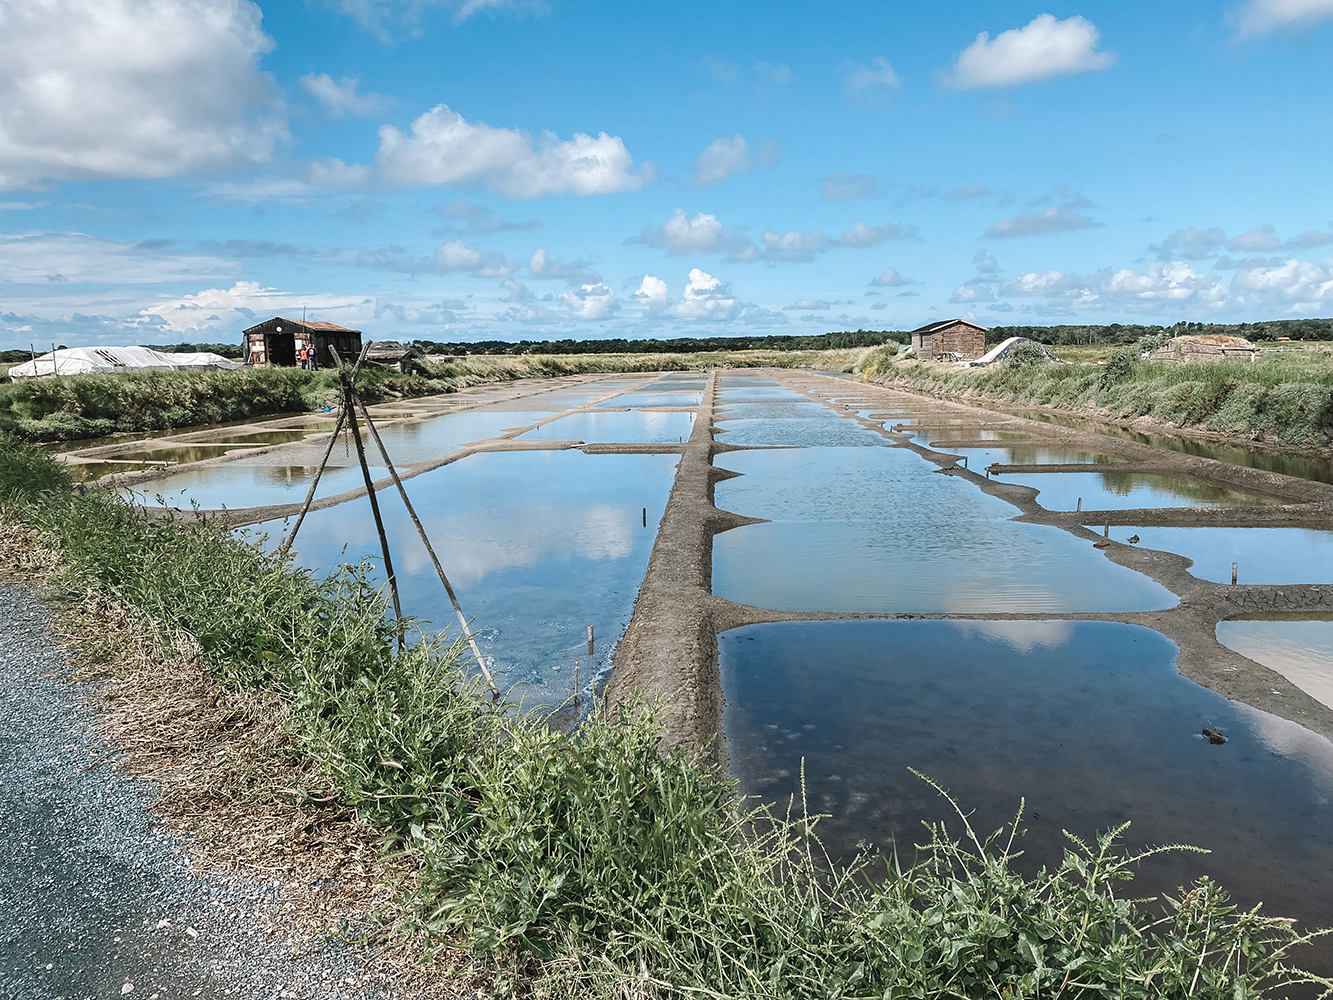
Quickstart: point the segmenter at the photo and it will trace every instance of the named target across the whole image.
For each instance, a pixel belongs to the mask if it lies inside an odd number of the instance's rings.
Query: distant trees
[[[1172,337],[1185,335],[1216,334],[1240,337],[1250,340],[1274,340],[1280,337],[1288,337],[1294,340],[1333,340],[1333,319],[1295,319],[1233,324],[1194,322],[1180,322],[1170,326],[1127,324],[1031,326],[1005,326],[992,328],[987,334],[987,343],[999,343],[1011,337],[1020,336],[1049,345],[1132,344],[1146,337],[1159,338],[1163,341]]]

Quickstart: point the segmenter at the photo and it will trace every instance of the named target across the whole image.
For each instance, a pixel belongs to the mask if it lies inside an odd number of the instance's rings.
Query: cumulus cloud
[[[948,302],[955,304],[971,304],[995,301],[995,295],[992,287],[987,283],[980,283],[972,281],[954,289]]]
[[[876,246],[886,241],[903,237],[903,228],[893,224],[869,226],[859,221],[837,238],[827,237],[822,230],[779,232],[767,230],[763,233],[761,247],[752,248],[752,252],[733,254],[730,259],[738,261],[809,262],[817,255],[836,248],[849,248],[858,249]]]
[[[567,263],[551,257],[545,249],[539,247],[533,254],[529,262],[529,273],[534,280],[562,280],[571,285],[594,286],[602,287],[600,275],[590,269],[586,261],[579,259]]]
[[[1073,231],[1098,226],[1096,222],[1072,208],[1052,206],[1039,211],[1024,210],[1014,217],[999,219],[988,228],[985,235],[989,238],[999,239]]]
[[[410,257],[401,247],[369,248],[358,251],[354,261],[357,266],[409,273],[466,273],[478,278],[504,278],[513,275],[521,266],[519,262],[507,260],[503,252],[482,250],[474,244],[468,244],[460,239],[439,246],[431,257]]]
[[[700,188],[719,183],[739,173],[775,167],[780,159],[780,147],[774,140],[763,140],[757,152],[751,150],[747,140],[742,136],[737,134],[731,137],[720,137],[703,150],[695,160],[691,187]]]
[[[466,221],[468,234],[477,235],[488,235],[500,232],[527,231],[541,228],[541,223],[534,219],[519,223],[507,221],[495,216],[494,210],[487,206],[471,202],[461,198],[443,206],[437,206],[431,210],[444,219]]]
[[[821,197],[826,201],[847,201],[875,197],[878,193],[877,180],[872,176],[841,172],[827,175],[822,188]]]
[[[612,290],[602,283],[583,285],[577,289],[559,294],[556,298],[567,310],[573,318],[584,321],[594,321],[606,319],[620,309],[620,303]]]
[[[260,28],[260,8],[246,0],[49,0],[4,4],[0,52],[0,189],[36,188],[51,180],[160,178],[269,160],[276,141],[287,136],[284,108],[270,79],[257,68],[260,57],[273,49],[273,41]]]
[[[700,212],[691,218],[680,208],[676,208],[666,223],[660,226],[646,225],[640,235],[625,241],[667,250],[671,256],[685,256],[706,254],[743,252],[754,247],[752,242],[737,229],[724,227],[716,215]]]
[[[648,317],[660,320],[672,320],[691,323],[712,322],[738,322],[749,325],[782,325],[789,322],[783,313],[739,300],[732,292],[730,285],[696,267],[690,271],[681,299],[677,301],[671,297],[665,280],[652,275],[645,275],[633,296],[635,302],[643,307]]]
[[[279,315],[307,306],[311,311],[310,318],[356,325],[356,316],[364,315],[369,300],[362,296],[321,293],[299,295],[250,281],[238,281],[229,288],[211,288],[166,300],[145,309],[140,313],[140,320],[159,325],[177,334],[187,334],[192,331],[225,330],[234,333],[238,324],[250,325],[256,316]]]
[[[961,52],[954,66],[944,77],[946,86],[958,90],[995,87],[1009,87],[1046,81],[1061,76],[1106,69],[1117,60],[1113,53],[1098,50],[1101,35],[1095,25],[1079,15],[1060,21],[1050,14],[1040,14],[1022,28],[1008,30],[991,39],[987,32],[981,32],[972,44]]]
[[[977,271],[983,275],[994,275],[998,270],[998,263],[995,257],[988,255],[985,249],[979,249],[974,255],[972,262]]]
[[[875,57],[869,65],[851,63],[845,64],[843,97],[846,104],[874,110],[882,110],[889,107],[902,89],[902,81],[887,60],[882,57]]]
[[[1237,270],[1228,283],[1220,275],[1199,273],[1186,261],[1154,262],[1140,270],[1103,268],[1087,276],[1056,270],[1021,273],[1001,290],[1005,296],[1043,299],[1040,311],[1066,314],[1081,311],[1116,311],[1164,315],[1199,315],[1237,313],[1248,315],[1305,314],[1326,311],[1333,302],[1333,259],[1317,264],[1291,259],[1279,263]]]
[[[449,299],[434,303],[415,305],[395,303],[380,297],[375,300],[373,316],[378,321],[390,316],[399,323],[406,325],[445,326],[458,322],[459,318],[456,311],[466,307],[460,299]]]
[[[389,124],[379,128],[379,146],[373,166],[349,164],[335,158],[311,164],[311,182],[331,186],[373,184],[384,187],[451,186],[489,189],[511,199],[526,199],[549,195],[592,195],[641,190],[655,175],[652,166],[634,167],[633,158],[620,138],[604,132],[595,137],[579,132],[566,141],[547,131],[537,138],[524,131],[469,122],[442,103],[414,120],[407,135]]]
[[[1290,29],[1308,29],[1325,20],[1333,19],[1333,0],[1247,0],[1233,15],[1238,38],[1267,34],[1277,30]]]
[[[783,311],[824,311],[832,308],[832,304],[824,300],[798,299],[794,303],[783,307]]]
[[[331,117],[340,118],[347,114],[364,115],[379,111],[394,103],[392,99],[384,95],[373,93],[358,94],[359,79],[352,77],[345,77],[336,82],[327,74],[308,74],[300,78],[300,85],[316,99]]]
[[[1288,241],[1284,245],[1292,249],[1310,249],[1315,248],[1333,243],[1333,231],[1325,231],[1309,230]],[[1333,230],[1333,222],[1329,222],[1329,230]]]
[[[1201,230],[1191,227],[1177,230],[1169,235],[1160,243],[1149,247],[1163,262],[1178,259],[1201,260],[1213,255],[1226,241],[1225,233],[1219,227]]]
[[[912,284],[911,280],[905,277],[894,267],[888,267],[885,271],[871,281],[870,284],[877,287],[897,287]]]
[[[1276,231],[1274,226],[1270,224],[1263,224],[1233,238],[1226,243],[1226,248],[1233,251],[1246,252],[1265,252],[1273,250],[1280,246],[1281,242],[1275,235]]]

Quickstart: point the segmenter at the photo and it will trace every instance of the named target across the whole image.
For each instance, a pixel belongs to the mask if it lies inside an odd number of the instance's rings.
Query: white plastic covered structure
[[[240,363],[212,353],[166,353],[139,346],[99,347],[63,348],[9,368],[10,378],[23,378],[146,371],[197,370],[234,370],[244,366]]]
[[[1000,343],[980,358],[971,362],[971,366],[979,367],[988,365],[1008,359],[1018,347],[1030,344],[1039,349],[1047,361],[1058,361],[1058,358],[1043,345],[1024,337],[1011,337]]]

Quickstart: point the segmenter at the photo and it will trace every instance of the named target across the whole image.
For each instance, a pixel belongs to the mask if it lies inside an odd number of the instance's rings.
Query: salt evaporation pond
[[[882,435],[831,411],[819,404],[797,399],[727,404],[715,418],[715,440],[728,445],[780,447],[883,447],[889,443]]]
[[[695,414],[684,412],[637,411],[623,412],[599,412],[588,410],[566,416],[519,435],[518,440],[570,440],[596,443],[615,442],[674,443],[690,439]]]
[[[1333,620],[1294,620],[1287,618],[1276,620],[1247,620],[1225,621],[1217,624],[1216,633],[1218,641],[1232,650],[1277,672],[1324,705],[1333,708]]]
[[[1081,498],[1083,510],[1118,510],[1192,506],[1259,505],[1275,501],[1189,478],[1127,472],[1073,473],[1005,473],[994,477],[1000,481],[1032,487],[1041,491],[1036,501],[1048,511],[1075,511]]]
[[[743,474],[716,485],[717,507],[771,522],[732,529],[714,537],[713,593],[734,602],[785,611],[936,613],[1134,611],[1174,607],[1177,598],[1150,578],[1111,562],[1089,544],[1056,527],[1015,522],[1016,509],[959,478],[938,474],[936,466],[904,448],[809,448],[729,453],[719,456],[714,464]]]
[[[1228,699],[1186,680],[1174,666],[1176,647],[1158,632],[1117,622],[907,621],[783,622],[736,629],[719,635],[728,761],[744,792],[785,804],[793,795],[799,811],[803,761],[811,812],[832,813],[817,829],[835,856],[848,857],[862,841],[910,860],[913,844],[924,841],[921,820],[951,819],[954,834],[962,832],[947,803],[907,769],[915,768],[941,783],[971,815],[972,826],[983,835],[1008,821],[1026,797],[1023,870],[1060,862],[1064,828],[1085,838],[1130,819],[1129,846],[1182,843],[1208,848],[1211,855],[1175,854],[1146,861],[1121,896],[1168,892],[1204,873],[1215,877],[1246,908],[1263,899],[1266,914],[1295,916],[1310,924],[1333,925],[1333,744],[1300,726]],[[1229,742],[1215,747],[1200,735],[1204,726],[1224,731]]]
[[[679,460],[675,455],[586,455],[573,450],[477,454],[407,481],[408,492],[467,614],[483,632],[481,646],[509,682],[527,685],[518,692],[528,705],[561,703],[571,692],[573,661],[581,660],[581,682],[587,686],[609,670],[611,650],[627,626]],[[447,597],[395,490],[379,493],[405,614],[430,620],[432,630],[458,631]],[[309,513],[294,546],[299,564],[326,574],[340,563],[370,556],[379,561],[379,546],[367,500],[363,499]],[[263,525],[274,545],[288,526],[282,521]],[[586,628],[595,626],[596,656],[587,656]]]
[[[140,504],[186,510],[196,507],[206,510],[235,509],[303,502],[318,466],[249,465],[232,462],[211,468],[187,470],[167,477],[119,489],[121,494]],[[318,496],[327,497],[363,487],[364,479],[360,467],[336,466],[331,464],[320,479]],[[387,475],[387,469],[379,465],[371,465],[371,473],[373,480]]]
[[[1314,529],[1269,527],[1140,527],[1111,525],[1109,536],[1116,541],[1128,543],[1129,538],[1136,536],[1140,547],[1172,552],[1189,558],[1194,562],[1189,572],[1200,579],[1230,584],[1233,562],[1238,566],[1238,583],[1254,585],[1333,584],[1333,532]]]

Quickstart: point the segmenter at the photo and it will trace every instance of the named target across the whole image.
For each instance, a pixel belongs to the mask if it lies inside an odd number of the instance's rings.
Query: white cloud
[[[762,236],[763,246],[751,255],[735,254],[730,258],[738,261],[761,260],[780,262],[809,262],[817,255],[836,248],[864,249],[903,236],[903,228],[892,224],[871,227],[859,221],[836,239],[829,238],[820,230],[780,233],[767,229]]]
[[[209,288],[196,293],[167,299],[141,311],[140,316],[146,320],[154,319],[179,335],[199,330],[229,331],[233,336],[259,318],[287,313],[305,307],[311,311],[310,318],[356,325],[357,317],[366,315],[368,299],[362,296],[321,293],[299,295],[249,281],[239,281],[229,288]]]
[[[536,139],[525,131],[469,122],[442,103],[414,120],[407,135],[389,124],[379,128],[380,143],[373,168],[330,159],[310,165],[312,183],[335,186],[372,183],[387,187],[452,186],[490,189],[512,200],[554,195],[592,195],[641,190],[652,178],[655,170],[649,164],[634,170],[633,158],[620,138],[603,133],[595,137],[579,132],[566,141],[547,131]]]
[[[780,146],[772,140],[763,140],[756,155],[752,152],[747,141],[743,136],[737,134],[731,137],[720,137],[703,150],[695,160],[691,187],[700,188],[722,182],[738,173],[754,171],[758,169],[775,167],[780,160]]]
[[[1226,245],[1228,250],[1250,253],[1259,253],[1272,251],[1282,244],[1275,234],[1275,227],[1270,224],[1265,224],[1259,227],[1252,228],[1244,233],[1229,240]]]
[[[259,8],[246,0],[8,0],[0,13],[0,189],[36,188],[53,179],[162,178],[268,159],[277,140],[287,135],[283,106],[270,79],[258,70],[258,59],[273,48],[273,42],[261,29]]]
[[[995,257],[988,255],[985,249],[980,249],[974,254],[973,263],[977,271],[984,275],[994,275],[998,270],[998,263]]]
[[[1112,53],[1097,50],[1101,35],[1093,23],[1078,15],[1061,21],[1050,14],[1040,14],[1022,28],[1008,30],[991,39],[987,32],[981,32],[972,44],[961,52],[955,65],[944,77],[946,85],[957,90],[993,87],[1008,87],[1045,81],[1061,76],[1105,69],[1114,64],[1117,57]]]
[[[1217,274],[1201,274],[1185,261],[1151,263],[1141,270],[1103,268],[1086,277],[1057,270],[1021,273],[1001,290],[1005,296],[1042,298],[1041,312],[1066,314],[1082,311],[1104,311],[1189,316],[1232,314],[1253,315],[1315,314],[1326,310],[1333,304],[1333,258],[1318,264],[1291,259],[1281,263],[1237,270],[1229,283]]]
[[[820,195],[824,200],[835,201],[844,201],[875,197],[878,193],[877,180],[872,176],[840,172],[827,175]]]
[[[601,277],[589,269],[587,263],[581,259],[566,263],[558,259],[550,257],[546,249],[538,248],[529,260],[529,269],[531,277],[536,280],[562,280],[572,285],[596,285],[600,287]]]
[[[310,184],[297,180],[281,178],[260,178],[245,182],[220,182],[208,185],[201,192],[205,197],[254,205],[270,202],[297,204],[308,200],[318,192]]]
[[[392,99],[377,93],[357,94],[359,83],[356,77],[345,77],[336,82],[327,74],[312,74],[301,76],[299,83],[306,91],[318,100],[328,114],[335,118],[342,118],[345,114],[364,115],[381,110],[394,103]]]
[[[1247,0],[1234,15],[1238,37],[1246,37],[1265,34],[1282,29],[1298,29],[1312,27],[1325,20],[1333,19],[1333,0]]]
[[[884,287],[896,287],[911,284],[911,280],[905,277],[894,267],[888,267],[884,272],[870,282],[871,286]]]
[[[329,7],[356,20],[361,26],[386,43],[391,41],[396,30],[416,35],[420,33],[419,23],[422,13],[428,9],[439,8],[452,13],[454,23],[461,23],[476,14],[487,11],[508,11],[539,14],[548,9],[544,0],[324,0]]]
[[[890,105],[902,89],[902,80],[884,57],[876,57],[867,65],[848,63],[844,68],[844,102],[849,105],[863,107],[873,110],[882,110]]]
[[[411,273],[467,273],[478,278],[506,278],[512,276],[521,266],[519,262],[507,260],[504,254],[498,251],[484,251],[474,244],[468,244],[460,238],[439,246],[432,256],[423,258],[409,256],[401,247],[369,248],[357,252],[354,259],[355,266]]]
[[[691,269],[681,300],[677,301],[671,298],[666,282],[656,276],[645,275],[633,297],[638,304],[644,307],[647,318],[691,323],[710,322],[737,322],[749,325],[783,325],[789,322],[786,316],[781,312],[738,300],[728,284],[700,269]]]
[[[830,302],[823,300],[800,299],[787,306],[782,307],[784,311],[825,311],[833,307]]]
[[[672,305],[668,287],[665,281],[655,276],[645,275],[633,296],[635,300],[651,313],[659,314]]]
[[[105,239],[81,233],[26,232],[0,234],[0,271],[7,283],[47,283],[49,275],[59,275],[69,283],[114,285],[149,284],[185,280],[198,280],[201,276],[230,279],[243,273],[237,261],[210,248],[200,252],[181,251],[172,240],[138,243]]]
[[[989,227],[985,235],[989,238],[1009,238],[1072,231],[1098,226],[1093,220],[1071,208],[1052,206],[1036,212],[1023,210],[1016,217],[999,219]]]
[[[1199,230],[1192,226],[1184,229],[1179,229],[1169,235],[1160,243],[1149,247],[1164,262],[1179,258],[1194,260],[1204,259],[1214,254],[1226,241],[1225,233],[1219,228],[1214,227],[1207,230]]]
[[[627,241],[667,250],[671,256],[684,256],[728,252],[740,252],[753,247],[751,241],[737,230],[724,227],[716,215],[700,212],[691,218],[680,208],[676,208],[663,226],[646,225],[640,235]]]
[[[585,321],[595,321],[607,318],[620,309],[620,303],[612,290],[603,284],[584,284],[577,289],[559,294],[556,299],[562,303],[574,318]]]
[[[377,321],[391,315],[397,322],[405,325],[426,326],[446,326],[459,321],[456,311],[466,308],[462,300],[448,300],[416,306],[394,303],[380,297],[375,300],[373,316]]]

